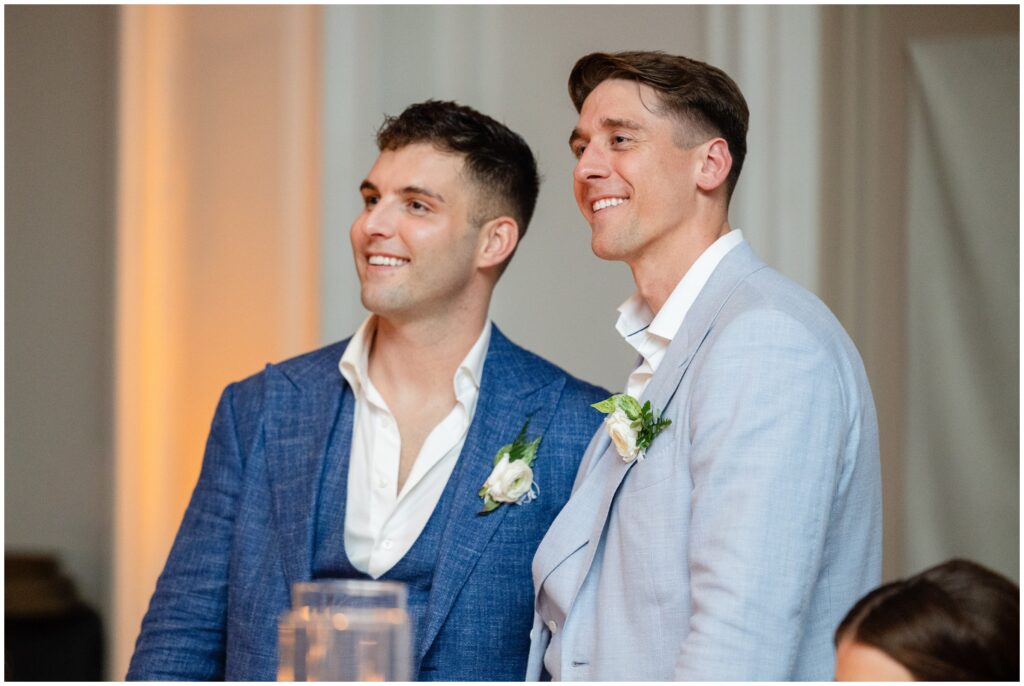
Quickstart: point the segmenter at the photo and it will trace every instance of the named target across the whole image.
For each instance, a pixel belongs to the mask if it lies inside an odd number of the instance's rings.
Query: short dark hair
[[[569,77],[569,94],[578,113],[587,97],[601,82],[610,79],[633,80],[651,87],[659,93],[662,107],[705,138],[691,143],[676,139],[683,148],[714,136],[721,136],[727,142],[733,161],[727,180],[727,198],[731,198],[745,159],[749,112],[745,99],[735,82],[720,69],[699,61],[658,51],[628,51],[615,53],[592,53],[578,59]]]
[[[836,645],[845,637],[880,650],[905,667],[919,681],[967,680],[992,681],[1019,681],[1019,588],[1008,579],[978,564],[963,559],[953,559],[907,579],[888,583],[876,589],[857,602],[840,624],[835,635]]]
[[[378,148],[382,151],[399,149],[411,144],[428,143],[442,151],[464,155],[465,168],[477,187],[480,201],[471,211],[470,221],[477,226],[499,216],[508,215],[517,221],[520,240],[524,236],[534,211],[540,183],[534,156],[523,138],[503,124],[472,108],[448,101],[429,100],[408,106],[400,115],[386,117],[376,136]]]

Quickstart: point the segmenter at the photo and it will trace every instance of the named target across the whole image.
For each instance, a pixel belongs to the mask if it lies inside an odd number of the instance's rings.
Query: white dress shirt
[[[453,382],[457,402],[448,415],[433,429],[424,442],[400,492],[396,489],[399,474],[401,441],[398,423],[368,376],[368,357],[376,327],[376,318],[371,314],[352,338],[339,363],[340,371],[352,388],[356,402],[348,475],[344,541],[346,553],[355,568],[377,579],[402,559],[418,538],[436,506],[457,462],[476,408],[484,362],[490,339],[491,323],[487,320],[479,337],[455,372]]]
[[[625,393],[639,399],[659,366],[672,340],[682,324],[687,313],[715,269],[726,254],[744,240],[741,230],[732,230],[719,238],[700,255],[676,286],[655,317],[640,293],[636,292],[618,308],[620,315],[616,323],[616,329],[629,345],[635,348],[642,357],[642,362],[628,377]]]

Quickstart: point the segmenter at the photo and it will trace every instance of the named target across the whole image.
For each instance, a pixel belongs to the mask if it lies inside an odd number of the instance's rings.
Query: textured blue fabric
[[[355,579],[371,579],[371,577],[355,568],[346,554],[344,543],[345,515],[347,503],[346,489],[351,432],[341,428],[344,423],[338,422],[327,456],[315,537],[316,542],[312,575],[314,579],[336,578]],[[409,616],[414,639],[424,633],[427,610],[444,527],[456,489],[456,481],[450,479],[423,530],[408,552],[380,579],[401,582],[407,586]],[[343,417],[352,401],[353,394],[347,392],[343,400]]]
[[[145,618],[128,673],[128,679],[169,680],[274,680],[277,666],[277,624],[288,603],[291,583],[340,572],[345,566],[343,542],[344,490],[355,403],[337,366],[347,340],[276,365],[225,389],[215,414],[200,477]],[[418,677],[425,680],[522,680],[525,674],[533,607],[530,562],[540,539],[569,496],[579,461],[602,416],[589,406],[609,393],[579,380],[510,342],[495,326],[485,362],[476,412],[461,454],[421,546],[419,541],[391,572],[406,574],[425,591],[418,596],[414,659]],[[513,438],[530,415],[532,432],[545,434],[533,470],[542,495],[526,506],[505,506],[483,517],[477,492],[490,472],[495,451]],[[433,564],[428,583],[422,573]]]

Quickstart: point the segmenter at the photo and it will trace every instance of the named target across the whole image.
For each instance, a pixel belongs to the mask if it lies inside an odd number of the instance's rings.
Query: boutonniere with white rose
[[[623,461],[628,463],[634,460],[643,461],[646,450],[660,432],[672,422],[668,419],[660,418],[658,413],[652,411],[650,401],[646,401],[643,406],[634,398],[627,394],[617,394],[591,406],[607,415],[604,423],[610,437]]]
[[[527,430],[530,422],[528,418],[513,443],[500,447],[495,456],[493,470],[477,494],[483,499],[484,507],[478,514],[487,514],[504,504],[511,503],[523,505],[535,499],[539,493],[539,488],[533,479],[532,466],[542,438],[541,434],[531,441],[527,441]]]

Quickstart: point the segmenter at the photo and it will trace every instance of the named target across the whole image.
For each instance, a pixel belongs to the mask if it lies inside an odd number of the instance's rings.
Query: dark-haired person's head
[[[382,151],[394,151],[413,144],[430,144],[439,150],[463,156],[465,178],[472,184],[475,193],[470,220],[475,227],[506,214],[516,221],[519,241],[525,235],[536,205],[540,182],[534,155],[523,138],[503,124],[472,108],[447,101],[428,100],[408,107],[398,116],[386,118],[377,133],[377,146]]]
[[[676,144],[687,149],[714,137],[722,137],[727,143],[732,162],[726,181],[726,199],[730,198],[738,180],[746,154],[746,138],[749,116],[747,104],[737,84],[722,70],[703,62],[658,51],[628,51],[615,53],[592,53],[578,59],[569,77],[569,93],[577,112],[581,112],[587,97],[604,81],[614,79],[633,81],[650,87],[657,95],[657,102],[649,103],[653,112],[676,119]]]
[[[360,187],[364,209],[352,224],[350,235],[364,306],[372,312],[396,320],[425,319],[452,312],[485,311],[494,285],[508,264],[533,215],[540,181],[532,151],[521,137],[502,124],[474,109],[454,103],[431,100],[409,106],[399,116],[387,117],[376,135],[380,154]]]
[[[1013,582],[978,564],[960,559],[954,559],[906,579],[885,584],[863,597],[849,612],[836,631],[836,680],[843,681],[911,680],[926,681],[1019,681],[1019,588]]]

